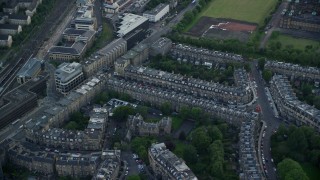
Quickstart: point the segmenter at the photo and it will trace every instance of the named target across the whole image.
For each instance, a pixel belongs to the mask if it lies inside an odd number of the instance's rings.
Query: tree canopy
[[[306,174],[303,170],[299,163],[291,159],[287,158],[286,158],[277,165],[278,173],[279,176],[281,180],[309,180],[308,176]]]

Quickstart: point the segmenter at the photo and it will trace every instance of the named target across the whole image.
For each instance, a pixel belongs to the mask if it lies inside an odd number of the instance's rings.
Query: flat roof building
[[[34,58],[30,58],[25,65],[21,68],[17,74],[17,80],[19,84],[22,84],[26,82],[34,77],[40,72],[41,68],[41,60]]]
[[[140,28],[144,28],[148,27],[148,19],[145,17],[129,13],[125,13],[121,18],[121,20],[120,24],[117,29],[118,29],[117,34],[118,37],[122,37]]]
[[[157,22],[162,19],[165,15],[169,13],[170,7],[169,9],[169,4],[165,4],[161,3],[153,9],[149,11],[145,11],[143,14],[144,17],[149,18],[147,19],[151,22]]]
[[[57,91],[63,94],[67,94],[69,92],[74,88],[80,84],[84,79],[84,77],[82,69],[82,65],[78,63],[74,62],[72,63],[64,63],[58,66],[58,68],[55,73],[55,79],[56,87]]]

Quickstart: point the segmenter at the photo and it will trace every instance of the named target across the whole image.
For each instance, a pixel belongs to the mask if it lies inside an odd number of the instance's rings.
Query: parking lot
[[[138,158],[140,157],[135,156],[135,159],[132,152],[130,151],[128,151],[124,152],[123,150],[121,157],[122,155],[122,159],[127,162],[128,172],[128,176],[132,175],[136,175],[140,173],[144,173],[146,169],[144,162],[143,162]]]

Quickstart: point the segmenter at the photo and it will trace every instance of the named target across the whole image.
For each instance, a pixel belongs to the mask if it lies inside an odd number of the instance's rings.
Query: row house
[[[76,153],[78,154],[72,154],[68,153],[64,154],[59,154],[56,159],[56,171],[59,177],[60,176],[70,176],[73,178],[79,178],[83,177],[86,178],[92,176],[95,172],[101,161],[101,152],[97,152],[99,153],[82,154]]]
[[[14,35],[18,34],[22,31],[22,27],[21,25],[7,24],[0,24],[0,34],[7,35]]]
[[[60,99],[60,101],[43,105],[38,108],[34,113],[29,115],[22,118],[22,121],[26,122],[25,127],[26,136],[27,140],[32,142],[36,142],[35,133],[41,131],[47,131],[50,129],[60,127],[68,120],[70,115],[75,112],[80,110],[81,107],[85,105],[89,102],[98,94],[102,91],[105,87],[106,76],[100,75],[91,78],[84,82],[76,89],[66,96]],[[88,137],[96,135],[96,132],[86,132]],[[93,120],[92,126],[97,126],[101,123]],[[104,131],[104,127],[97,131]]]
[[[121,56],[127,52],[127,43],[124,39],[120,38],[114,40],[106,46],[95,53],[88,58],[85,59],[81,62],[84,68],[83,67],[84,72],[87,77],[91,76],[103,68],[112,67],[117,58]]]
[[[273,73],[280,74],[287,76],[291,79],[312,80],[310,81],[320,82],[320,69],[315,67],[304,67],[296,64],[288,63],[273,61],[267,61],[265,64],[264,68],[273,72]]]
[[[282,12],[280,18],[279,26],[282,28],[290,29],[294,29],[313,32],[320,32],[320,18],[319,14],[320,12],[320,8],[319,1],[315,0],[310,0],[308,1],[289,1],[288,4],[287,8],[282,10]]]
[[[241,180],[262,179],[262,173],[261,168],[258,161],[257,154],[255,147],[256,140],[255,137],[257,137],[257,126],[260,124],[255,121],[256,120],[249,119],[247,120],[242,122],[240,129],[239,140],[239,155],[240,173],[239,177]]]
[[[242,120],[251,119],[258,119],[258,114],[253,112],[249,113],[247,112],[241,111],[235,108],[228,108],[211,100],[202,98],[195,97],[191,95],[186,94],[157,87],[146,85],[132,81],[114,78],[110,78],[107,82],[107,88],[116,92],[129,94],[132,97],[137,100],[150,103],[151,105],[160,106],[166,102],[171,102],[173,109],[179,111],[181,107],[185,106],[202,108],[206,112],[213,116],[218,117],[225,120],[229,123],[240,124]]]
[[[50,152],[47,152],[42,150],[37,146],[33,146],[35,145],[25,142],[16,142],[14,146],[12,147],[8,147],[7,152],[8,160],[15,165],[26,168],[30,171],[34,171],[42,174],[49,175],[54,173],[54,168],[55,154]]]
[[[304,125],[309,126],[314,128],[318,131],[320,131],[320,111],[314,107],[307,104],[303,102],[298,100],[288,80],[285,76],[281,75],[274,75],[270,83],[270,91],[273,97],[275,103],[281,116],[290,122],[298,126],[302,126]]]
[[[219,83],[211,82],[206,81],[187,77],[179,74],[175,74],[157,70],[155,69],[139,66],[134,66],[128,65],[124,70],[124,77],[127,79],[133,80],[141,82],[148,84],[155,85],[165,88],[180,92],[193,94],[197,97],[212,99],[220,101],[227,103],[245,104],[250,102],[253,98],[253,94],[250,87],[248,75],[243,69],[236,70],[234,75],[236,84],[236,86],[225,86]]]
[[[11,35],[0,35],[0,47],[9,47],[10,48],[11,47],[13,42],[12,37]]]
[[[172,48],[171,49],[170,54],[173,58],[182,60],[184,62],[189,62],[198,65],[204,65],[208,66],[219,63],[224,63],[222,64],[229,63],[242,63],[244,62],[244,58],[240,55],[235,54],[231,53],[226,53],[219,51],[210,50],[202,48],[199,48],[192,46],[181,44],[173,44]]]
[[[26,15],[12,14],[8,16],[8,20],[9,24],[22,25],[27,25],[31,24],[31,17]]]
[[[26,15],[31,16],[35,13],[37,8],[42,2],[42,0],[4,0],[6,1],[6,5],[7,6],[3,7],[3,12],[12,14],[19,13],[17,12],[21,9],[26,9],[25,11]]]
[[[59,148],[71,150],[97,150],[101,149],[104,141],[104,135],[108,119],[108,112],[106,108],[94,108],[92,113],[91,113],[89,121],[87,127],[84,131],[80,131],[66,130],[58,128],[53,128],[45,127],[34,129],[36,128],[30,128],[26,129],[26,137],[28,141],[54,148]],[[46,120],[43,117],[42,120]]]
[[[183,180],[198,180],[198,179],[191,170],[185,163],[183,159],[179,158],[169,150],[167,148],[165,144],[164,143],[161,143],[157,144],[152,144],[152,145],[148,150],[148,156],[151,168],[155,173],[157,176],[161,176],[163,178],[162,179]]]
[[[87,153],[61,153],[55,149],[53,153],[50,148],[41,148],[30,143],[26,142],[20,142],[11,140],[7,144],[6,141],[1,144],[1,149],[5,150],[8,161],[19,167],[27,168],[30,171],[42,174],[48,176],[48,175],[69,176],[73,178],[84,178],[93,177],[93,179],[104,179],[110,177],[109,179],[115,179],[118,175],[121,163],[120,155],[122,151],[118,150],[105,150]],[[101,178],[103,176],[106,178]]]

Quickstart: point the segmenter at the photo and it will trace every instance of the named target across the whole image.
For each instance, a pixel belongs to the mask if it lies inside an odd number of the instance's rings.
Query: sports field
[[[270,14],[270,13],[275,7],[277,3],[277,0],[212,0],[210,4],[206,9],[201,12],[200,16],[206,16],[218,18],[228,18],[245,21],[255,23],[262,24],[266,16]]]
[[[284,48],[288,46],[292,46],[294,50],[295,49],[305,50],[305,47],[309,45],[310,47],[310,45],[315,49],[316,49],[320,50],[320,44],[318,41],[306,39],[301,38],[297,38],[290,36],[281,34],[276,37],[277,38],[271,39],[269,40],[267,45],[268,45],[273,42],[279,42],[281,43],[281,47]]]

